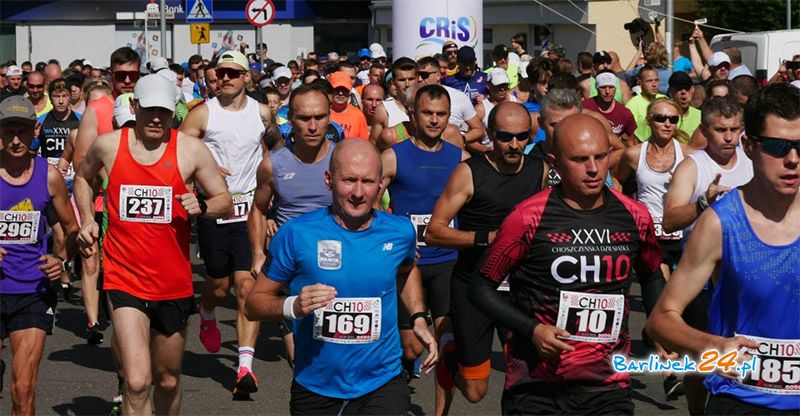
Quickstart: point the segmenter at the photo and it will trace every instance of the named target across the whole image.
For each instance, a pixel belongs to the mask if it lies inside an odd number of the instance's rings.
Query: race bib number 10
[[[800,340],[787,340],[764,338],[740,334],[735,335],[741,335],[758,343],[758,349],[747,349],[748,353],[757,357],[754,364],[754,368],[745,373],[745,377],[739,380],[745,387],[772,394],[787,395],[800,395]]]
[[[126,185],[120,185],[119,208],[119,216],[122,221],[152,223],[171,223],[172,219],[172,188],[167,186]]]
[[[604,343],[616,341],[619,335],[623,317],[624,305],[624,295],[615,295],[561,291],[558,317],[556,326],[566,330],[572,335],[566,339],[577,341]]]
[[[254,199],[254,190],[246,193],[232,195],[233,205],[233,212],[230,217],[217,219],[217,224],[225,224],[246,221]]]
[[[321,341],[343,344],[362,344],[374,342],[380,338],[381,330],[381,298],[335,298],[325,307],[314,311],[314,338]]]
[[[7,245],[36,244],[37,238],[41,213],[38,211],[0,211],[0,245]]]

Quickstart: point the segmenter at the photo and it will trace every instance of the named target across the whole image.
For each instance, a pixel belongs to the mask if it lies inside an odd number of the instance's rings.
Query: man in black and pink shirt
[[[633,414],[629,375],[613,371],[611,354],[629,354],[631,341],[628,326],[632,268],[640,280],[646,312],[650,311],[665,283],[659,267],[661,258],[652,220],[645,206],[603,185],[608,171],[609,145],[602,124],[590,116],[579,114],[567,117],[556,129],[553,149],[547,160],[561,175],[562,184],[537,194],[518,204],[505,219],[495,239],[479,263],[470,283],[470,300],[498,323],[511,329],[507,339],[505,389],[502,402],[502,414],[530,413],[539,414]],[[510,274],[510,301],[497,295],[495,288]]]

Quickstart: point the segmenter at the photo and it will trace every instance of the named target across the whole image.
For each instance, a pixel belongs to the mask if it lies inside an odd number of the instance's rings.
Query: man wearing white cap
[[[288,67],[282,66],[277,68],[273,71],[272,82],[275,87],[279,92],[281,100],[281,106],[288,106],[289,96],[291,92],[292,78],[292,72]]]
[[[382,64],[385,64],[387,59],[387,55],[382,45],[378,43],[372,43],[369,48],[371,56],[374,62],[376,60]]]
[[[181,126],[181,131],[191,136],[201,137],[219,166],[219,172],[226,180],[228,189],[234,197],[235,208],[233,215],[223,219],[197,219],[198,243],[208,277],[203,287],[200,306],[201,323],[199,337],[208,352],[218,353],[221,343],[221,334],[216,324],[214,308],[227,295],[232,278],[236,289],[238,312],[236,325],[239,357],[239,366],[233,392],[235,397],[243,399],[258,389],[258,382],[251,368],[260,323],[247,321],[243,313],[244,302],[255,281],[250,272],[251,255],[246,222],[256,187],[256,172],[266,150],[265,133],[275,135],[277,131],[274,115],[269,107],[247,96],[245,90],[249,66],[247,58],[238,51],[227,51],[220,56],[215,72],[219,83],[219,94],[191,111]],[[200,194],[205,195],[206,190],[201,187]]]
[[[108,171],[107,203],[109,222],[103,245],[104,283],[112,310],[112,321],[119,344],[125,383],[123,414],[148,414],[153,410],[158,414],[178,414],[181,401],[180,373],[188,318],[194,310],[192,274],[189,256],[190,234],[190,217],[218,218],[229,215],[232,210],[231,198],[208,150],[199,140],[170,128],[175,106],[173,86],[165,77],[150,75],[137,81],[132,106],[137,120],[134,128],[125,128],[102,135],[90,148],[75,178],[75,196],[83,224],[78,239],[83,255],[88,256],[96,252],[100,229],[95,220],[92,183],[102,169]],[[193,192],[194,183],[199,183],[207,197],[203,200],[198,199]],[[152,384],[155,388],[152,403],[149,392]]]
[[[613,133],[619,136],[622,141],[628,145],[637,144],[628,140],[634,137],[634,133],[637,127],[634,117],[630,110],[615,100],[617,88],[618,79],[614,73],[610,71],[601,71],[595,75],[595,83],[598,94],[591,98],[584,99],[582,103],[583,108],[601,113],[608,121],[611,126]]]
[[[21,68],[15,65],[7,66],[6,73],[7,84],[0,92],[0,102],[11,96],[18,95],[23,96],[27,90],[23,85],[23,73]]]
[[[487,86],[489,93],[485,98],[474,106],[477,116],[482,122],[484,129],[488,128],[488,117],[493,108],[498,104],[505,101],[517,102],[517,98],[512,95],[508,94],[510,81],[508,76],[506,70],[500,67],[496,67],[488,70]],[[488,133],[484,133],[484,137],[481,142],[481,145],[486,146],[487,150],[490,150],[492,146]]]
[[[705,81],[710,78],[722,80],[727,80],[731,67],[731,60],[727,53],[719,51],[721,52],[714,52],[710,59],[708,61],[708,65],[703,67],[699,60],[700,59],[693,59],[693,66],[696,72],[701,74],[701,78]]]

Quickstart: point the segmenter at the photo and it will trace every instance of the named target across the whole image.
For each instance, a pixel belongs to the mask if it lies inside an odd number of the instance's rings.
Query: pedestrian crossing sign
[[[186,23],[209,23],[213,22],[213,0],[186,0]]]
[[[192,44],[205,44],[210,43],[210,24],[206,23],[194,23],[190,25],[190,36]]]

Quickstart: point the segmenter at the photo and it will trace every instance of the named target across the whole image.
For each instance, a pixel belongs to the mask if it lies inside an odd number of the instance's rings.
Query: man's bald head
[[[490,113],[488,119],[487,126],[490,131],[494,131],[496,128],[498,118],[502,118],[506,122],[515,121],[513,120],[522,119],[527,120],[527,125],[531,125],[531,118],[529,113],[523,105],[513,102],[502,102],[494,107]]]
[[[53,80],[61,78],[62,72],[60,66],[54,63],[51,63],[46,66],[44,70],[47,79],[46,80],[48,83]]]
[[[342,166],[353,163],[358,163],[362,161],[369,163],[374,163],[378,170],[378,177],[382,177],[382,162],[380,153],[376,147],[369,141],[360,139],[347,139],[337,144],[332,153],[328,169],[332,177]]]
[[[581,145],[586,142],[596,140],[602,142],[607,146],[610,146],[606,132],[600,121],[595,118],[588,115],[579,113],[571,115],[563,119],[556,127],[554,131],[553,153],[560,156],[563,152],[563,150]]]

